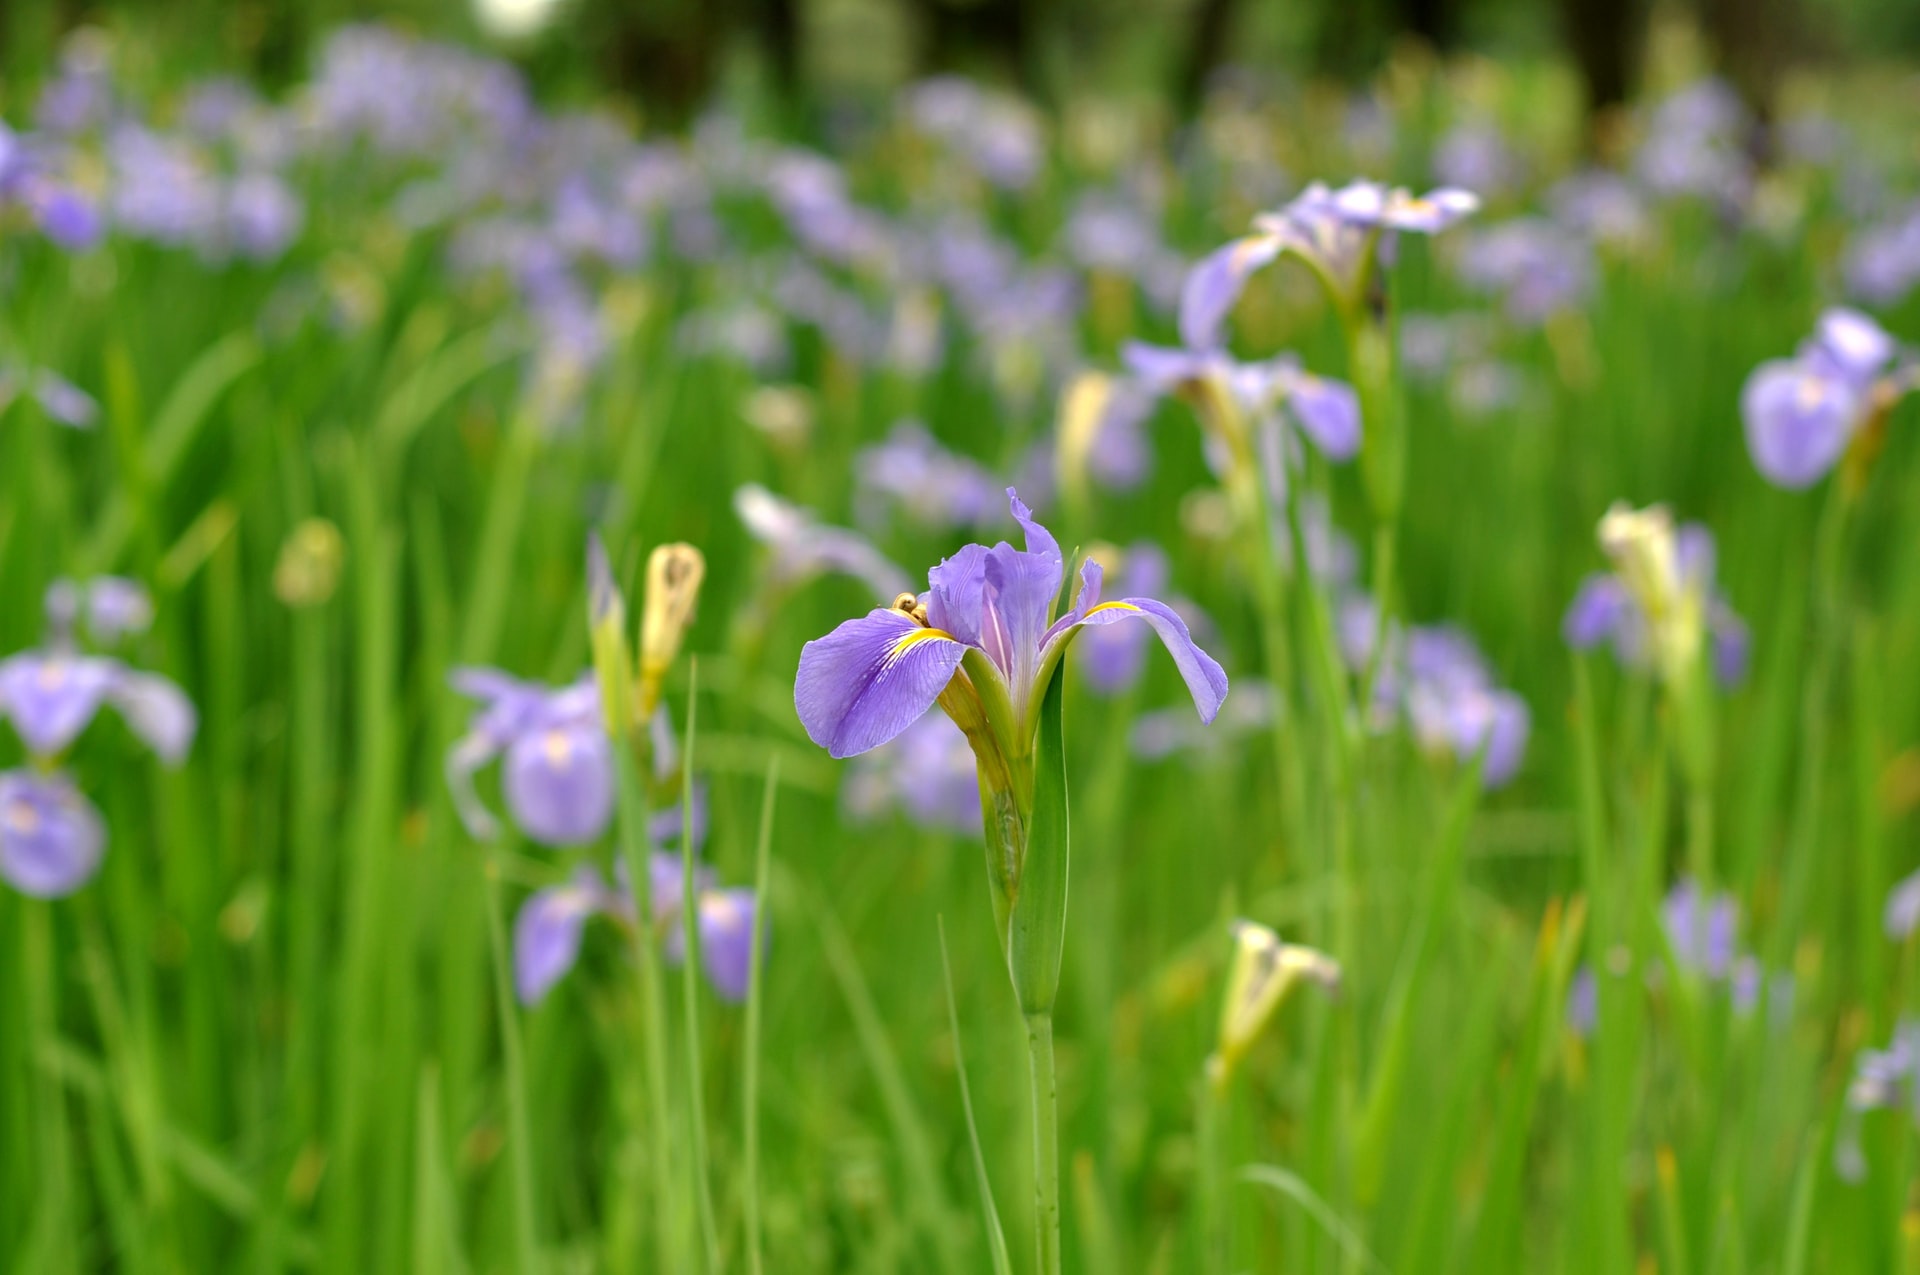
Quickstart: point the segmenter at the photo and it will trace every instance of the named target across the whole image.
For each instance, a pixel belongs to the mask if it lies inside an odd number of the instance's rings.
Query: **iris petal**
[[[0,876],[28,895],[50,898],[72,894],[96,873],[105,847],[105,828],[97,811],[64,775],[41,775],[23,771],[0,772]]]
[[[597,902],[605,887],[590,867],[566,885],[541,890],[529,897],[516,916],[513,953],[516,989],[522,1003],[537,1004],[577,962],[584,924],[597,909]]]
[[[1228,691],[1228,678],[1221,666],[1195,644],[1186,624],[1172,609],[1157,601],[1146,598],[1130,598],[1098,605],[1079,620],[1080,625],[1099,626],[1131,619],[1143,620],[1155,630],[1173,659],[1191,694],[1202,720],[1211,723],[1217,715]]]
[[[795,707],[811,739],[838,759],[862,753],[894,738],[927,711],[951,680],[967,647],[952,634],[923,627],[901,612],[877,608],[864,617],[845,622],[824,637],[803,646],[795,690]]]

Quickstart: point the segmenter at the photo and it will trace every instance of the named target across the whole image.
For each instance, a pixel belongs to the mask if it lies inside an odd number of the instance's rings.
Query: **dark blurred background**
[[[268,86],[299,78],[320,35],[342,23],[381,18],[421,32],[486,44],[515,59],[550,97],[619,95],[651,126],[682,124],[724,88],[733,100],[758,94],[774,124],[801,133],[818,127],[822,110],[930,72],[957,70],[1018,88],[1044,104],[1087,92],[1150,97],[1177,115],[1195,110],[1211,77],[1228,64],[1255,72],[1362,82],[1407,50],[1478,54],[1506,61],[1561,60],[1576,73],[1602,140],[1608,110],[1632,96],[1643,74],[1651,32],[1683,28],[1703,46],[1704,61],[1739,89],[1762,120],[1768,118],[1784,75],[1797,67],[1910,58],[1920,51],[1920,3],[1910,0],[1305,0],[715,0],[412,0],[378,5],[341,0],[0,0],[0,72],[11,97],[42,76],[68,33],[87,24],[114,29],[172,75],[247,67]]]

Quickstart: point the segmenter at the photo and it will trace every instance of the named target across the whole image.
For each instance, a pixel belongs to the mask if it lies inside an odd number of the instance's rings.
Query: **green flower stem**
[[[509,1155],[517,1269],[524,1275],[539,1271],[539,1249],[533,1185],[532,1154],[524,1055],[509,974],[511,960],[502,913],[498,851],[489,850],[484,867],[489,941],[492,949],[496,1011],[498,1015],[507,1094]]]
[[[620,851],[624,858],[635,917],[639,919],[631,935],[637,971],[643,1033],[642,1064],[647,1127],[651,1145],[648,1181],[652,1201],[659,1270],[684,1270],[684,1243],[679,1227],[680,1210],[676,1200],[679,1178],[674,1165],[670,1137],[664,989],[651,929],[652,904],[650,877],[647,798],[640,780],[642,762],[632,739],[617,740],[617,810]]]
[[[683,941],[682,977],[689,1094],[688,1115],[690,1156],[695,1177],[694,1190],[706,1271],[719,1269],[719,1247],[707,1151],[703,1069],[699,1029],[699,943],[692,836],[693,762],[698,686],[698,659],[690,665],[687,727],[682,765],[681,892],[680,913]]]
[[[1059,1193],[1058,1109],[1051,1012],[1041,1012],[1026,1016],[1030,1073],[1034,1111],[1033,1134],[1034,1152],[1037,1271],[1042,1275],[1059,1275],[1062,1269],[1061,1228]]]
[[[1226,1076],[1209,1074],[1197,1088],[1196,1117],[1202,1270],[1209,1272],[1226,1272],[1230,1270],[1230,1235],[1225,1196],[1226,1156],[1223,1123],[1228,1096]]]

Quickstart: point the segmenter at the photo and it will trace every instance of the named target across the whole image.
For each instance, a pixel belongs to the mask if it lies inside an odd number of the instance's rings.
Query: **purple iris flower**
[[[153,620],[153,603],[145,588],[133,580],[116,576],[101,576],[82,582],[61,578],[50,585],[45,596],[45,608],[50,628],[59,644],[69,642],[77,624],[84,618],[88,636],[102,646],[114,645],[127,635],[145,632]]]
[[[21,652],[0,662],[0,710],[11,722],[30,755],[45,760],[62,754],[95,717],[103,704],[113,706],[132,730],[168,764],[178,764],[189,748],[198,722],[194,710],[182,691],[166,678],[133,670],[115,660],[64,649]]]
[[[1741,407],[1749,449],[1760,473],[1775,485],[1794,490],[1810,486],[1831,470],[1845,452],[1855,433],[1875,408],[1883,405],[1882,392],[1901,393],[1908,379],[1882,377],[1897,348],[1893,339],[1868,317],[1856,311],[1836,307],[1822,315],[1814,336],[1790,359],[1772,360],[1757,367],[1742,390]]]
[[[774,583],[785,589],[797,588],[821,574],[843,573],[861,581],[877,596],[890,598],[906,588],[910,578],[867,540],[851,531],[818,523],[809,511],[782,499],[755,483],[737,488],[733,498],[734,509],[755,540],[767,547],[771,555],[770,573]]]
[[[1399,232],[1438,234],[1479,209],[1478,196],[1457,188],[1443,187],[1421,196],[1377,182],[1358,180],[1336,190],[1315,182],[1281,209],[1255,218],[1255,238],[1269,245],[1253,254],[1271,257],[1290,251],[1307,263],[1344,307],[1357,305],[1376,250],[1390,256],[1395,236]]]
[[[1041,699],[1072,636],[1082,628],[1139,618],[1154,628],[1176,662],[1203,720],[1212,721],[1226,696],[1229,681],[1220,666],[1194,643],[1185,623],[1167,605],[1145,597],[1102,602],[1100,565],[1090,559],[1082,566],[1080,591],[1071,610],[1055,619],[1054,608],[1066,567],[1056,541],[1009,487],[1012,514],[1025,530],[1027,549],[970,544],[929,572],[930,592],[848,622],[803,647],[795,692],[796,709],[810,737],[836,757],[853,756],[893,739],[927,711],[954,684],[966,683],[983,702],[1003,707],[1005,727],[1017,733],[1001,745],[1020,757],[1028,754]]]
[[[537,1004],[577,962],[585,923],[597,914],[623,915],[624,900],[608,888],[599,870],[583,864],[567,883],[538,891],[521,906],[514,926],[514,956],[516,991],[522,1003]]]
[[[1834,1140],[1836,1172],[1851,1182],[1863,1179],[1868,1167],[1859,1141],[1863,1115],[1873,1110],[1906,1110],[1911,1118],[1920,1125],[1920,1023],[1904,1018],[1896,1026],[1885,1050],[1863,1049],[1856,1055],[1854,1073],[1846,1093],[1847,1116]]]
[[[598,839],[607,827],[613,812],[614,771],[596,684],[590,674],[567,687],[553,688],[521,681],[493,669],[456,669],[451,678],[455,690],[482,702],[465,736],[448,752],[446,774],[455,805],[470,834],[482,840],[498,836],[498,824],[474,791],[473,778],[480,768],[504,754],[503,786],[506,804],[516,823],[531,839],[548,846],[582,845]]]
[[[34,177],[23,184],[22,199],[33,215],[36,226],[53,243],[70,252],[84,251],[96,245],[105,232],[105,220],[96,200],[77,188],[55,180]]]
[[[745,888],[719,889],[704,888],[695,896],[696,922],[702,968],[720,997],[735,1002],[746,1000],[749,989],[754,931],[760,908],[753,891]],[[671,965],[684,960],[684,933],[678,920],[679,896],[675,895],[664,938],[664,954]]]
[[[1345,382],[1307,372],[1296,357],[1287,353],[1259,363],[1240,363],[1223,350],[1176,349],[1128,341],[1122,352],[1133,378],[1159,394],[1221,394],[1252,427],[1264,431],[1284,420],[1308,437],[1328,459],[1341,463],[1357,454],[1361,440],[1361,416],[1357,392]]]
[[[98,869],[105,847],[105,827],[97,811],[64,774],[24,770],[0,771],[0,876],[25,894],[50,899],[70,894],[86,883]]]
[[[1471,636],[1456,625],[1402,627],[1390,623],[1375,670],[1375,699],[1366,711],[1373,726],[1384,730],[1403,718],[1423,748],[1462,761],[1480,756],[1481,781],[1487,788],[1498,788],[1513,780],[1523,760],[1531,723],[1529,707],[1519,695],[1496,684],[1491,667]],[[1372,596],[1358,589],[1341,600],[1336,618],[1336,630],[1343,660],[1357,673],[1373,664],[1379,614]]]
[[[916,825],[939,827],[963,836],[981,833],[981,808],[977,767],[965,734],[943,715],[927,714],[890,742],[856,758],[844,792],[847,809],[856,820],[870,823],[896,808]]]
[[[1628,247],[1644,242],[1650,234],[1650,219],[1645,200],[1635,185],[1624,177],[1604,169],[1588,169],[1565,178],[1548,194],[1555,221],[1584,235],[1597,244]]]
[[[304,206],[281,178],[268,173],[251,173],[235,179],[225,191],[224,239],[232,249],[250,260],[267,261],[281,256],[298,235],[304,222]]]
[[[98,418],[99,405],[91,396],[49,369],[0,365],[0,411],[4,411],[22,392],[28,393],[49,418],[60,424],[77,429],[91,428]]]
[[[1867,228],[1849,246],[1843,266],[1849,294],[1874,304],[1893,305],[1904,299],[1920,281],[1920,204],[1913,204],[1891,221]]]

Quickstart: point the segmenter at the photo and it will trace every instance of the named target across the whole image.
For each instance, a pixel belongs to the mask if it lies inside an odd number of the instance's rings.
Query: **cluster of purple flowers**
[[[529,683],[493,669],[468,668],[453,673],[453,687],[481,704],[467,731],[446,756],[446,776],[456,809],[472,837],[486,841],[500,836],[499,823],[476,794],[475,774],[496,758],[504,757],[501,784],[507,809],[516,827],[533,841],[552,848],[583,848],[603,838],[613,819],[617,762],[610,744],[598,685],[590,674],[563,688]],[[539,1001],[576,962],[586,921],[600,915],[632,929],[636,924],[632,892],[621,865],[610,888],[600,868],[582,863],[566,883],[535,892],[523,905],[516,921],[514,961],[518,994],[529,1004]],[[719,888],[712,868],[698,864],[693,886],[703,969],[720,995],[737,1001],[746,995],[757,906],[752,890]],[[651,932],[670,962],[682,959],[682,857],[677,850],[656,849],[650,859]],[[648,723],[658,779],[669,781],[676,764],[672,729],[663,709]],[[656,848],[680,837],[684,814],[678,806],[654,814],[647,831]],[[687,822],[696,853],[705,841],[708,819],[704,790],[697,786]]]
[[[64,896],[81,888],[98,870],[106,845],[106,827],[99,814],[61,765],[68,751],[104,705],[113,707],[129,728],[168,766],[183,761],[197,729],[197,715],[183,692],[169,679],[136,669],[115,658],[82,650],[77,641],[82,629],[99,646],[109,646],[129,634],[143,631],[152,618],[151,602],[141,588],[121,578],[105,577],[84,583],[58,581],[47,598],[49,636],[44,646],[0,659],[0,711],[28,753],[28,766],[0,772],[0,876],[24,893],[44,897]]]
[[[534,892],[523,904],[513,926],[515,987],[522,1002],[538,1004],[578,962],[585,924],[598,915],[630,931],[637,927],[634,897],[623,861],[616,867],[611,888],[599,868],[581,864],[567,882]],[[695,916],[702,969],[718,994],[731,1001],[745,1000],[749,988],[755,925],[761,926],[764,947],[766,925],[752,889],[718,887],[711,867],[696,865],[693,887]],[[658,943],[668,963],[677,965],[686,958],[682,913],[685,895],[682,857],[676,850],[652,852],[648,860],[651,907],[647,938]],[[677,829],[680,812],[672,809],[655,823],[670,822]]]
[[[1368,706],[1368,719],[1377,729],[1403,722],[1423,748],[1467,763],[1478,756],[1482,783],[1493,789],[1514,779],[1523,759],[1532,721],[1527,704],[1515,691],[1499,686],[1491,665],[1469,634],[1456,625],[1387,625],[1385,650],[1375,661],[1375,643],[1379,622],[1375,601],[1363,590],[1352,587],[1338,605],[1338,635],[1343,656],[1352,672],[1360,675],[1376,664],[1373,702]]]
[[[1863,428],[1914,388],[1920,367],[1902,356],[1897,342],[1868,316],[1852,309],[1834,308],[1821,315],[1814,333],[1790,359],[1770,360],[1754,370],[1743,389],[1741,404],[1749,450],[1760,473],[1777,486],[1792,489],[1806,488],[1828,474]]]

